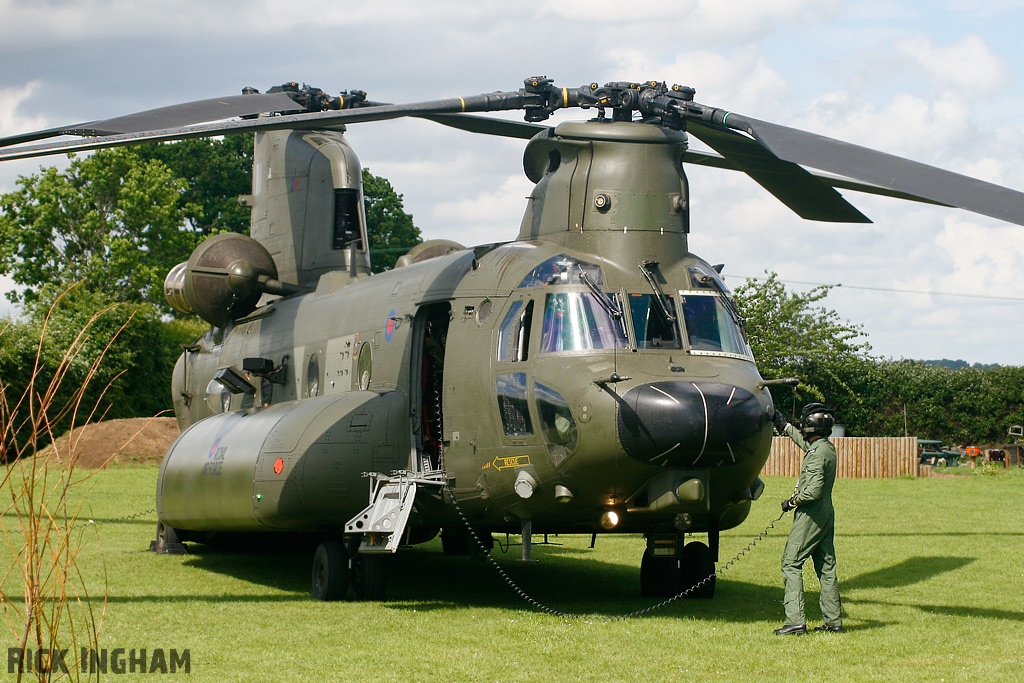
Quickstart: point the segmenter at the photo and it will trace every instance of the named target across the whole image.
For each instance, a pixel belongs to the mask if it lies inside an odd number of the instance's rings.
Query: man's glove
[[[782,502],[781,506],[783,513],[787,512],[797,507],[795,500],[795,498],[791,498]]]
[[[784,416],[776,409],[772,418],[775,428],[779,434],[785,434],[785,429],[788,424],[788,422]]]

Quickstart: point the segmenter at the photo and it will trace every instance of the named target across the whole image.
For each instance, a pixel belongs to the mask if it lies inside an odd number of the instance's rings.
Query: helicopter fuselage
[[[686,253],[657,271],[674,326],[654,300],[656,294],[638,266],[634,272],[593,254],[579,254],[551,242],[533,241],[456,252],[355,281],[325,278],[316,292],[274,301],[225,329],[214,329],[181,356],[174,377],[175,407],[184,432],[165,458],[158,495],[161,519],[179,529],[200,530],[321,529],[342,524],[365,506],[368,487],[364,472],[445,470],[452,494],[478,526],[517,529],[520,519],[532,519],[535,529],[556,532],[601,530],[602,513],[615,510],[621,531],[648,531],[686,513],[695,531],[734,526],[746,516],[753,485],[767,455],[771,437],[769,394],[757,388],[760,376],[718,289],[694,284],[715,273],[707,263]],[[234,368],[254,391],[233,393],[211,378],[223,368]],[[445,505],[421,505],[418,523],[439,526],[454,522]],[[270,372],[262,376],[239,370],[250,359],[265,359]],[[578,281],[582,271],[594,287]]]
[[[164,457],[156,494],[161,526],[190,537],[192,532],[292,530],[362,537],[361,552],[383,552],[379,536],[412,543],[469,524],[477,531],[523,533],[526,559],[530,533],[634,532],[648,537],[641,573],[644,594],[668,594],[692,571],[706,577],[718,555],[718,533],[741,523],[763,488],[758,476],[770,450],[772,402],[754,363],[738,313],[717,270],[687,250],[688,188],[681,164],[685,135],[643,123],[598,121],[560,125],[530,140],[523,165],[535,185],[516,241],[467,249],[450,242],[424,243],[386,273],[369,276],[360,230],[361,191],[346,188],[358,174],[358,163],[339,133],[292,133],[257,137],[258,168],[254,181],[253,238],[217,237],[203,244],[169,281],[169,299],[200,310],[211,323],[211,331],[181,355],[173,377],[175,409],[183,432]],[[267,198],[274,190],[306,227],[281,232],[281,213]],[[683,545],[685,534],[707,532],[709,544]],[[275,262],[287,281],[299,282],[305,293],[278,284]],[[260,279],[266,298],[257,308],[251,283]],[[424,484],[405,502],[408,480]],[[329,566],[324,545],[317,568]]]

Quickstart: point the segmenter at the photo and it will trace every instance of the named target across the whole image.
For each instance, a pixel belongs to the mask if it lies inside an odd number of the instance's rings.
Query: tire
[[[715,591],[717,576],[713,576],[716,568],[709,547],[702,542],[692,542],[683,547],[680,571],[680,590],[686,590],[710,576],[712,577],[699,587],[689,593],[688,597],[699,599],[709,599],[713,598]]]
[[[325,601],[335,601],[344,599],[348,585],[348,556],[343,544],[335,540],[327,540],[320,544],[316,550],[314,556],[312,570],[312,594],[315,599]]]
[[[641,594],[645,597],[671,597],[677,594],[679,590],[679,575],[678,562],[676,558],[655,556],[650,548],[644,551],[641,564]]]
[[[385,600],[386,578],[386,564],[384,555],[376,554],[359,554],[356,559],[355,580],[353,587],[354,599],[358,601],[381,601]]]
[[[150,549],[159,554],[186,554],[187,550],[183,543],[186,532],[178,530],[159,520],[157,527],[156,538],[151,544]]]
[[[470,537],[468,531],[465,527],[444,527],[441,531],[441,540],[443,553],[446,555],[468,555],[470,552]]]

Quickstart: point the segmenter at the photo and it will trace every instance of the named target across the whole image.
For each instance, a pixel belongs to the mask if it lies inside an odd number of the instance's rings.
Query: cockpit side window
[[[529,410],[527,395],[527,378],[526,373],[511,373],[496,376],[496,389],[499,411],[505,435],[510,436],[519,436],[533,434],[533,428]]]
[[[511,306],[499,329],[497,355],[497,361],[522,361],[528,359],[530,338],[530,329],[532,324],[533,300],[526,301],[514,301]]]
[[[534,386],[536,404],[540,422],[540,429],[553,463],[557,465],[573,454],[578,444],[578,430],[568,403],[559,392],[537,381]]]
[[[691,353],[700,354],[734,354],[749,358],[752,354],[740,328],[719,295],[690,292],[680,292],[687,340]]]
[[[620,308],[618,295],[609,295],[610,302],[600,302],[595,294],[588,292],[547,293],[541,337],[540,353],[550,353],[604,349],[623,349],[627,347],[627,341],[622,325],[610,311]]]

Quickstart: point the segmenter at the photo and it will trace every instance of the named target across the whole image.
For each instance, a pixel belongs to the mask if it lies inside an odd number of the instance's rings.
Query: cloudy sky
[[[695,87],[700,102],[868,146],[1024,190],[1024,0],[904,0],[631,0],[530,0],[336,1],[184,0],[168,3],[104,0],[0,0],[0,135],[114,115],[292,81],[306,82],[326,90],[365,89],[374,100],[400,102],[517,89],[527,76],[544,74],[567,86],[616,80],[661,80]],[[816,283],[842,284],[824,302],[843,318],[862,325],[876,354],[896,358],[951,358],[983,363],[1024,364],[1024,228],[955,210],[845,193],[875,223],[856,225],[804,222],[744,176],[723,171],[691,169],[692,250],[713,263],[724,262],[731,287],[770,270],[799,290]],[[349,135],[365,167],[392,180],[426,238],[448,238],[467,244],[514,239],[530,186],[520,165],[523,142],[468,135],[422,121],[352,125]],[[16,176],[38,170],[39,161],[0,164],[0,191],[14,190]]]

